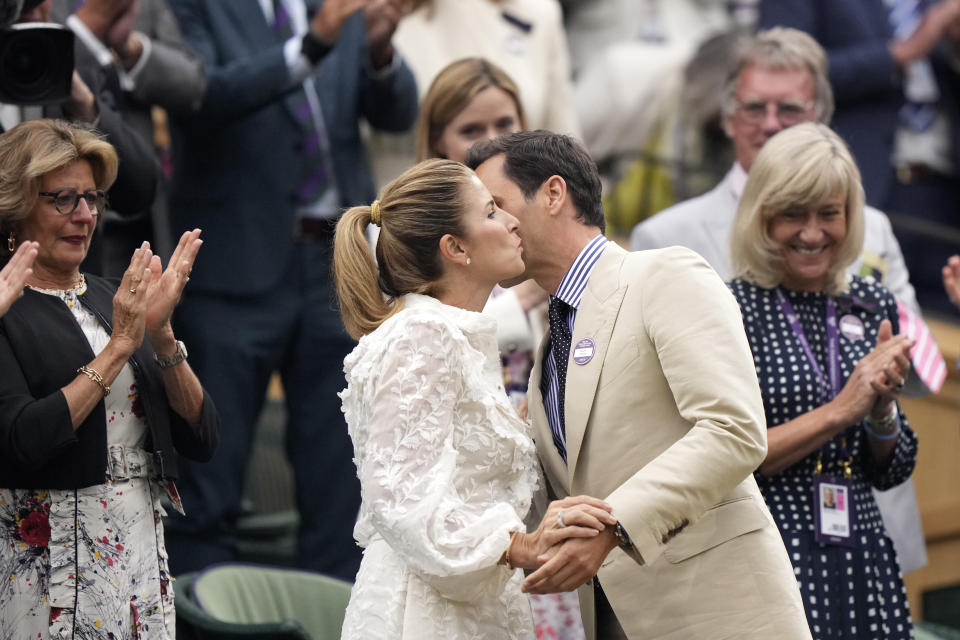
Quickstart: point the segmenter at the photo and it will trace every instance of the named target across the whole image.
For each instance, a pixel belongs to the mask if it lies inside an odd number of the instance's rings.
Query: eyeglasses
[[[81,199],[85,201],[90,211],[91,215],[97,216],[105,209],[107,200],[105,191],[99,190],[91,190],[81,193],[76,190],[71,188],[53,192],[39,192],[38,195],[51,198],[56,210],[62,215],[72,215],[77,208]]]
[[[770,106],[774,106],[777,119],[783,126],[792,126],[805,120],[809,111],[814,105],[813,101],[804,103],[789,101],[772,103],[760,101],[738,101],[737,107],[745,121],[755,125],[762,122],[766,116]]]

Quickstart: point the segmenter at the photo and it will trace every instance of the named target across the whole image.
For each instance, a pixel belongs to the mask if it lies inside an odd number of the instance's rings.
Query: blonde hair
[[[753,164],[734,220],[731,238],[731,257],[735,274],[761,287],[770,288],[777,286],[783,279],[785,268],[778,246],[770,237],[769,230],[771,219],[778,214],[793,208],[812,209],[822,206],[827,200],[841,195],[845,198],[846,220],[846,235],[840,243],[829,268],[825,293],[836,294],[847,290],[846,268],[855,261],[862,251],[864,228],[864,195],[859,172],[848,149],[842,140],[826,126],[818,123],[804,123],[781,131],[766,142]]]
[[[365,233],[367,226],[372,223],[371,206],[356,206],[344,213],[337,225],[334,241],[333,271],[343,322],[349,334],[356,339],[371,332],[402,308],[400,297],[409,293],[434,294],[436,283],[444,273],[439,249],[440,239],[447,234],[464,236],[463,212],[465,205],[464,190],[477,177],[467,166],[449,160],[433,159],[419,163],[388,184],[379,197],[380,233],[376,247],[376,262],[369,248]]]
[[[97,189],[107,190],[115,182],[119,161],[114,148],[96,132],[61,120],[41,119],[21,123],[0,136],[0,232],[4,237],[11,231],[15,231],[18,224],[29,217],[37,201],[42,177],[81,160],[89,162]]]
[[[818,122],[829,124],[834,111],[834,96],[828,76],[828,60],[824,49],[809,34],[793,28],[783,27],[775,27],[759,32],[741,47],[727,76],[722,92],[721,110],[725,119],[733,116],[737,105],[736,93],[743,70],[750,65],[776,70],[805,69],[811,74],[814,84],[814,114]]]
[[[448,124],[465,109],[477,94],[490,87],[496,87],[510,95],[515,104],[521,129],[526,130],[527,124],[517,85],[501,68],[485,59],[473,57],[461,59],[453,62],[440,71],[431,84],[421,104],[415,137],[417,161],[439,157],[436,145]]]

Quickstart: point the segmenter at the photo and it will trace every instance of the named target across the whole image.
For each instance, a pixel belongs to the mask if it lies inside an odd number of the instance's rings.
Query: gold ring
[[[129,288],[129,293],[134,294],[136,294],[137,290],[136,288],[131,288],[130,290]]]

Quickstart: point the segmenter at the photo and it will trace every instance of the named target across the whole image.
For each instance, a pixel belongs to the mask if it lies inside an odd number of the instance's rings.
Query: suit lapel
[[[245,35],[249,41],[249,51],[256,52],[278,45],[275,34],[267,22],[260,4],[257,0],[228,0],[220,3],[222,11],[232,19],[236,26],[236,31]]]
[[[595,265],[577,313],[567,371],[565,394],[565,418],[568,478],[571,485],[588,421],[592,408],[598,383],[614,326],[626,288],[619,285],[619,272],[627,253],[611,241]],[[581,340],[586,345],[592,340],[593,356],[583,364],[576,364],[574,354]]]
[[[249,40],[251,51],[259,51],[279,45],[278,37],[273,28],[267,21],[259,2],[255,0],[233,0],[223,3],[224,10],[236,24],[237,31],[246,35]],[[297,111],[301,106],[304,98],[297,90],[285,95],[282,101],[286,111],[296,126],[302,130],[304,135],[311,133],[313,128],[310,121],[299,116]]]

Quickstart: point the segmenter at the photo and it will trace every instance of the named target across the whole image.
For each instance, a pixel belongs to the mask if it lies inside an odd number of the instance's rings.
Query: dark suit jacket
[[[794,27],[810,33],[826,50],[829,58],[829,75],[838,105],[832,126],[851,148],[861,172],[868,202],[873,206],[883,208],[894,173],[890,163],[899,110],[904,103],[901,75],[891,59],[888,48],[892,35],[884,0],[761,0],[760,23],[762,28],[778,25]],[[960,113],[957,106],[960,95],[960,77],[950,67],[942,52],[936,51],[931,58],[941,92],[941,104],[952,117],[952,133],[955,165],[960,166]],[[932,4],[929,0],[920,0],[920,10]]]
[[[241,295],[262,293],[277,283],[293,250],[294,197],[300,172],[300,147],[307,134],[282,98],[294,90],[281,49],[256,0],[172,0],[171,4],[186,39],[206,64],[207,92],[199,112],[174,119],[174,170],[170,201],[175,236],[188,227],[204,229],[205,249],[196,264],[191,282],[191,290]],[[337,186],[344,206],[373,201],[376,192],[358,127],[362,116],[376,129],[400,131],[411,127],[416,116],[417,96],[414,78],[405,65],[380,80],[367,73],[368,54],[363,16],[358,12],[347,21],[334,48],[320,63],[314,82],[329,136]]]
[[[96,127],[116,149],[119,160],[117,179],[110,191],[110,208],[121,214],[134,215],[149,207],[155,196],[160,176],[160,168],[152,148],[152,139],[145,137],[124,120],[122,113],[125,107],[115,71],[102,68],[83,43],[78,38],[75,42],[75,68],[96,98],[98,113]],[[54,107],[45,112],[48,117],[62,118],[66,115],[60,107]]]
[[[91,486],[104,482],[107,461],[106,416],[104,403],[100,402],[77,429],[73,429],[66,398],[60,389],[76,377],[78,368],[95,358],[88,341],[70,311],[60,299],[29,290],[0,320],[0,425],[0,487],[61,489]],[[211,457],[219,439],[219,416],[211,398],[205,392],[200,425],[196,429],[170,409],[160,369],[154,361],[154,353],[149,341],[145,341],[130,359],[150,431],[150,450],[157,454],[162,475],[173,480],[178,476],[175,449],[188,458],[204,461]],[[109,332],[112,320],[112,301],[117,284],[87,274],[88,291],[81,297],[82,304],[94,312]]]

